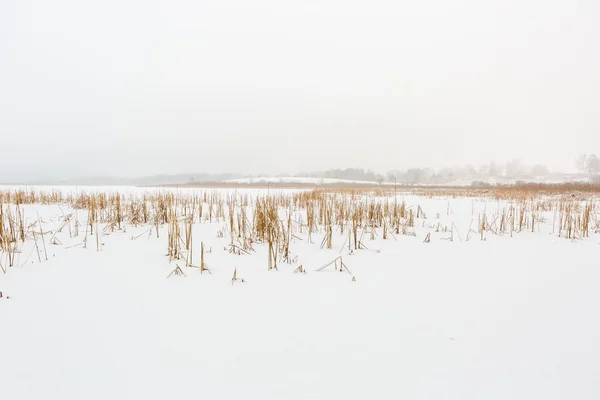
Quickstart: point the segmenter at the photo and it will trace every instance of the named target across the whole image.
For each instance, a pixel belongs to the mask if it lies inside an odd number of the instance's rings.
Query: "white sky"
[[[120,0],[110,1],[52,0],[0,0],[0,173],[75,176],[88,174],[129,176],[198,171],[211,172],[278,173],[365,166],[381,172],[417,166],[434,167],[520,158],[529,163],[543,162],[554,168],[571,169],[578,152],[600,152],[600,2],[596,0],[408,1],[285,0]]]

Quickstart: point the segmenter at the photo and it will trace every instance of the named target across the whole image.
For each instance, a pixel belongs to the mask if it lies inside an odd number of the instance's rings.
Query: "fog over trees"
[[[600,173],[600,158],[596,154],[592,154],[582,153],[577,159],[576,164],[579,171],[590,174],[596,174]]]
[[[526,179],[548,176],[552,173],[547,166],[540,164],[529,165],[518,159],[513,159],[503,163],[492,161],[483,165],[477,166],[470,164],[460,166],[444,167],[437,170],[426,167],[416,167],[403,170],[391,170],[384,174],[359,168],[335,169],[325,171],[299,174],[296,176],[353,180],[358,181],[393,182],[414,184],[415,183],[445,183],[453,181],[471,181],[486,180],[491,178]],[[586,166],[588,161],[586,157]]]
[[[276,175],[280,177],[291,177],[314,178],[386,183],[411,184],[467,184],[483,185],[496,182],[510,182],[551,179],[555,181],[566,180],[583,180],[588,179],[594,182],[600,182],[600,157],[594,153],[578,155],[574,161],[578,174],[567,174],[551,170],[544,164],[528,164],[519,159],[512,159],[502,163],[493,161],[480,165],[469,164],[443,167],[438,169],[427,167],[414,167],[406,169],[396,169],[385,172],[362,168],[339,168],[320,171],[309,171]],[[0,182],[7,184],[51,184],[74,185],[153,185],[217,182],[240,178],[260,178],[273,177],[273,174],[251,174],[235,171],[231,173],[186,172],[175,174],[165,174],[136,177],[120,176],[85,176],[66,178],[31,179],[14,177],[10,180],[0,176]]]

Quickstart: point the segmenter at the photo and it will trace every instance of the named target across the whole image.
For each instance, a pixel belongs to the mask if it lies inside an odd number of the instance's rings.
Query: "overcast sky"
[[[600,152],[600,4],[598,0],[417,0],[299,0],[114,0],[0,0],[0,175],[114,175],[129,176],[198,171],[212,172],[279,173],[350,167],[371,168],[379,172],[416,166],[442,166],[519,158],[530,163],[545,163],[554,168],[571,169],[578,152]]]

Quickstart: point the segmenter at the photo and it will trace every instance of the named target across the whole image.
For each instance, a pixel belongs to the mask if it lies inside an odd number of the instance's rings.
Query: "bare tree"
[[[538,164],[537,164],[532,167],[530,171],[531,175],[535,176],[539,176],[548,175],[550,171],[548,167],[544,165]]]
[[[506,176],[510,177],[514,177],[519,176],[524,174],[525,170],[523,163],[518,159],[513,159],[513,160],[507,163],[505,168]]]
[[[591,173],[589,174],[596,173],[600,173],[600,159],[596,154],[592,154],[587,157],[586,164],[586,172]]]
[[[577,157],[576,162],[577,169],[581,172],[585,172],[587,170],[587,166],[588,154],[584,153],[582,153]]]

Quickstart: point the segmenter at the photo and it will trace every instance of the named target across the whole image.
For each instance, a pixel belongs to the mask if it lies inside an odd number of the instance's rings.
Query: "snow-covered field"
[[[134,226],[125,222],[119,230],[100,223],[101,236],[86,234],[87,210],[78,210],[79,236],[74,236],[74,211],[68,204],[22,205],[29,237],[20,247],[14,267],[7,269],[7,254],[0,251],[0,263],[8,270],[0,278],[0,399],[508,399],[600,399],[600,344],[600,324],[596,317],[600,296],[599,236],[596,232],[598,208],[594,206],[589,237],[560,238],[556,209],[532,211],[534,227],[497,235],[500,216],[511,207],[511,202],[477,198],[431,198],[400,195],[397,200],[416,213],[419,206],[426,215],[415,216],[414,226],[383,239],[383,229],[364,229],[361,250],[348,249],[349,228],[342,234],[338,225],[333,227],[332,249],[320,248],[326,231],[321,225],[310,241],[306,230],[295,230],[289,245],[294,263],[279,262],[277,270],[268,270],[268,245],[255,243],[253,253],[239,255],[229,252],[228,217],[207,219],[208,207],[193,225],[193,260],[197,265],[202,241],[209,273],[186,267],[185,259],[168,261],[168,224],[161,225],[158,236],[151,223]],[[318,269],[339,256],[351,272]],[[151,189],[103,188],[133,196],[156,193]],[[306,209],[279,210],[283,225],[290,210],[294,220],[306,219]],[[385,201],[369,197],[351,200],[353,205]],[[267,191],[237,191],[253,200]],[[186,276],[168,276],[178,264]],[[477,231],[484,215],[489,226],[483,233]],[[15,213],[15,205],[4,205],[4,212]],[[241,280],[231,283],[235,268]],[[301,264],[307,273],[293,273]],[[173,193],[196,193],[191,189]]]

